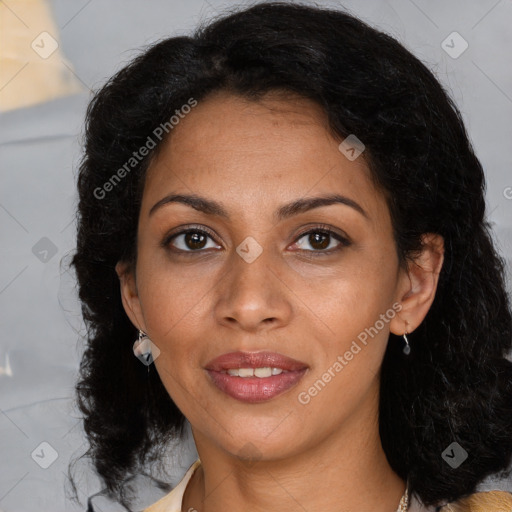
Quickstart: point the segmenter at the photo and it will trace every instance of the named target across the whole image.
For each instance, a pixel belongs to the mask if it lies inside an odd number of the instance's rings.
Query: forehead
[[[149,167],[146,181],[142,208],[148,211],[152,204],[169,191],[222,197],[240,203],[251,197],[267,201],[273,197],[293,199],[322,192],[336,192],[358,196],[358,203],[366,203],[366,209],[371,210],[371,202],[383,200],[372,184],[369,170],[362,155],[351,162],[338,148],[341,139],[335,138],[329,129],[327,115],[321,106],[311,100],[294,95],[275,92],[255,101],[222,91],[215,93],[203,100],[179,121]]]

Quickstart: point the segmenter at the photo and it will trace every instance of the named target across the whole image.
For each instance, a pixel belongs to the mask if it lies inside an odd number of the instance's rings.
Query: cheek
[[[380,320],[382,314],[386,315],[390,307],[389,303],[376,295],[368,286],[352,280],[347,282],[337,283],[337,287],[332,289],[329,295],[330,299],[321,303],[317,308],[323,308],[320,316],[325,326],[325,336],[316,336],[323,351],[323,357],[319,358],[313,372],[316,378],[333,366],[336,361],[340,362],[338,356],[342,357],[343,377],[337,378],[338,382],[344,381],[344,386],[350,388],[357,383],[363,384],[372,378],[377,372],[386,348],[390,316],[384,321]]]
[[[317,333],[318,346],[323,352],[313,370],[310,383],[322,378],[329,380],[330,376],[324,374],[329,371],[336,374],[335,384],[330,387],[331,392],[325,393],[323,400],[330,400],[338,390],[349,389],[355,393],[363,392],[378,372],[386,349],[390,322],[396,313],[393,308],[394,292],[396,284],[396,267],[397,263],[392,254],[378,258],[371,251],[356,257],[341,270],[335,273],[328,279],[310,281],[308,285],[308,307],[322,320],[314,323],[322,328]],[[343,357],[341,363],[337,356]]]
[[[353,329],[363,329],[374,323],[391,305],[396,285],[396,265],[393,258],[376,258],[372,254],[354,253],[340,265],[321,275],[317,272],[315,276],[305,274],[299,278],[295,278],[291,285],[301,290],[300,297],[306,297],[306,302],[324,321],[331,330],[345,338],[348,333],[357,334]]]
[[[138,291],[144,313],[144,317],[148,330],[152,332],[155,339],[159,339],[165,343],[167,339],[176,339],[178,331],[183,330],[198,329],[197,315],[202,303],[207,299],[215,281],[215,276],[206,265],[192,265],[171,263],[165,256],[145,254],[142,253],[139,258],[138,269]]]
[[[306,404],[305,410],[314,415],[326,410],[332,410],[335,403],[336,411],[326,423],[325,429],[340,421],[340,417],[348,414],[355,409],[367,392],[376,385],[379,371],[386,348],[390,321],[396,315],[391,302],[392,279],[378,278],[369,272],[369,267],[365,267],[366,272],[346,274],[343,279],[331,280],[329,285],[323,287],[323,294],[314,286],[310,286],[310,298],[318,297],[316,301],[311,303],[311,310],[319,311],[318,316],[322,321],[315,324],[325,326],[320,335],[317,330],[314,365],[308,378],[297,391],[299,403]],[[328,299],[324,298],[326,290]]]
[[[154,265],[140,271],[139,294],[143,308],[145,321],[150,338],[161,352],[155,361],[155,367],[169,395],[181,410],[188,410],[187,403],[197,394],[196,385],[202,375],[199,362],[206,343],[200,343],[201,335],[206,331],[203,327],[204,317],[201,311],[204,306],[209,286],[205,279],[200,279],[179,271],[170,272],[170,267],[164,268]]]

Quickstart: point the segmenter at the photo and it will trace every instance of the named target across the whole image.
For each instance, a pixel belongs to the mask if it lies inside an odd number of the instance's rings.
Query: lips
[[[205,368],[213,385],[228,396],[242,402],[255,403],[267,401],[295,387],[308,370],[308,365],[302,362],[274,352],[258,352],[254,353],[242,352],[232,352],[218,357],[209,362]],[[253,372],[249,369],[258,369]]]
[[[220,356],[214,359],[207,364],[205,368],[209,370],[221,372],[231,369],[248,368],[260,368],[264,367],[279,368],[286,371],[298,371],[308,368],[307,364],[275,352],[231,352]]]

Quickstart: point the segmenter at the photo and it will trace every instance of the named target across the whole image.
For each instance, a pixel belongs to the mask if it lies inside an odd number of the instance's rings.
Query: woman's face
[[[373,187],[363,154],[351,161],[328,132],[326,118],[319,106],[307,100],[268,96],[258,103],[220,92],[202,101],[180,121],[148,170],[139,219],[136,287],[124,293],[125,308],[136,326],[142,328],[161,352],[154,362],[165,388],[191,424],[197,440],[237,456],[250,446],[262,459],[279,459],[308,449],[359,424],[376,426],[380,367],[390,330],[402,334],[406,323],[400,317],[400,302],[411,283],[399,266],[388,208],[382,193]],[[211,362],[223,354],[235,352],[273,352],[300,362],[290,373],[258,369],[258,376],[244,377],[221,372],[231,368],[287,366],[274,355],[263,361],[237,358],[213,372]],[[194,208],[182,201],[161,201],[169,195],[192,196],[204,200]],[[308,208],[308,200],[339,195],[342,201]]]

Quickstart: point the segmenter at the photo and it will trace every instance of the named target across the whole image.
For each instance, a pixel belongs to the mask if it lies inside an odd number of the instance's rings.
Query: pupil
[[[329,245],[328,241],[329,235],[321,233],[312,233],[314,234],[310,234],[310,242],[311,246],[317,248],[321,249],[325,249]],[[319,237],[323,238],[323,242],[320,242],[320,247],[315,247],[318,242]]]
[[[189,248],[194,249],[199,249],[203,247],[204,245],[204,238],[205,240],[206,236],[200,233],[187,233],[186,236],[185,241]]]

